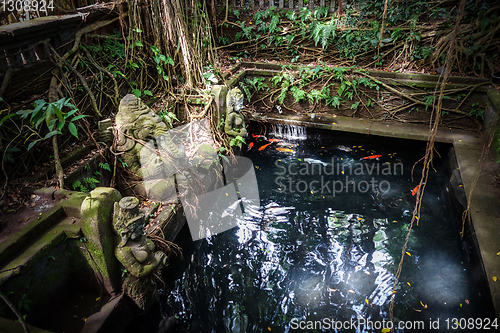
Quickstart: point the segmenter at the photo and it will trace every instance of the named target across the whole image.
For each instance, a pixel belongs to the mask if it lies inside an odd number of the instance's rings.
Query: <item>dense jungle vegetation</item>
[[[210,116],[214,128],[221,128],[215,119],[210,87],[216,83],[223,84],[232,76],[231,67],[241,61],[275,62],[282,65],[283,72],[266,81],[260,77],[246,78],[240,85],[249,99],[257,93],[267,93],[268,103],[292,110],[291,104],[306,101],[314,105],[339,107],[344,101],[354,117],[358,108],[382,110],[381,116],[371,116],[380,120],[405,121],[401,111],[409,113],[418,108],[430,111],[421,120],[428,123],[431,106],[443,99],[454,100],[441,111],[479,124],[482,115],[480,106],[470,102],[466,111],[461,109],[469,96],[479,85],[444,93],[441,99],[434,91],[424,90],[401,94],[370,76],[367,71],[374,69],[399,72],[445,74],[446,69],[455,75],[491,78],[491,73],[500,70],[500,4],[493,0],[447,0],[439,1],[373,0],[334,1],[321,8],[317,2],[293,1],[294,9],[271,7],[268,1],[236,2],[161,0],[110,1],[99,6],[88,0],[76,0],[71,2],[55,1],[53,14],[70,14],[85,6],[84,12],[92,11],[94,6],[105,12],[104,16],[75,32],[69,42],[56,48],[48,40],[40,42],[49,56],[50,67],[45,74],[22,84],[10,85],[16,72],[7,70],[0,91],[1,105],[0,130],[3,179],[2,204],[10,181],[32,174],[35,168],[52,159],[56,161],[57,177],[49,172],[45,181],[50,184],[73,189],[95,187],[96,182],[91,180],[86,184],[65,184],[59,153],[65,154],[82,144],[104,148],[96,134],[97,122],[116,113],[120,99],[127,93],[132,93],[148,102],[172,126],[177,122]],[[368,93],[380,89],[392,94],[394,103],[379,103]],[[2,10],[0,16],[3,26],[21,20],[23,12],[9,13]],[[104,168],[112,170],[114,159],[100,151]],[[219,135],[215,139],[230,150],[232,145],[241,145],[243,140],[227,142]],[[299,73],[292,73],[290,64],[309,65]]]

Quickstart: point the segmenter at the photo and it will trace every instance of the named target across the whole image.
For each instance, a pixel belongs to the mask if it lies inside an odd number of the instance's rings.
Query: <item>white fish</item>
[[[309,163],[312,164],[322,164],[324,166],[328,166],[328,163],[315,159],[309,158],[305,158],[304,161]]]

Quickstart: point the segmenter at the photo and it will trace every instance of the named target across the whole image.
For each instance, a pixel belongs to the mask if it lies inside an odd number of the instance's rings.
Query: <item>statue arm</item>
[[[135,257],[132,251],[129,247],[124,247],[117,250],[116,256],[117,258],[127,270],[131,274],[136,277],[141,278],[150,274],[160,267],[159,267],[162,262],[162,258],[155,253],[155,254],[150,262],[146,264],[141,264]]]
[[[244,122],[242,128],[238,131],[234,130],[233,127],[233,123],[234,119],[237,115],[233,112],[232,112],[227,115],[225,122],[225,126],[224,130],[226,134],[233,136],[240,136],[244,137],[247,135],[247,131],[244,125]]]

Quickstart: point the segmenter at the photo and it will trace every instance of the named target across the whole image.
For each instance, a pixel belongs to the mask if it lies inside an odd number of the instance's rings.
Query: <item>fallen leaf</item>
[[[497,277],[495,276],[493,276],[493,281],[497,282],[495,281],[497,281]]]
[[[337,291],[337,289],[328,288],[328,290],[333,292]]]
[[[423,311],[422,310],[416,309],[414,307],[414,311],[419,312]]]
[[[410,282],[407,282],[407,283],[411,288],[411,286]]]
[[[469,304],[469,300],[467,299],[465,299],[465,302],[468,306]]]
[[[392,330],[388,328],[384,328],[380,331],[383,333],[390,333],[391,331]]]
[[[356,292],[352,290],[348,290],[349,293],[354,293]]]
[[[411,257],[411,254],[408,252],[406,252],[407,255]]]
[[[369,302],[366,298],[365,301],[368,306],[369,304]]]

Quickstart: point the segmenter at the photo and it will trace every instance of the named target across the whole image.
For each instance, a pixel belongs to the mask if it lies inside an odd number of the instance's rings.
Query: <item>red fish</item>
[[[294,153],[294,150],[287,148],[281,148],[279,147],[275,149],[278,151],[283,152],[287,152]]]
[[[255,140],[257,138],[261,138],[265,139],[267,138],[263,135],[256,135],[252,133],[252,136]]]
[[[278,143],[283,141],[280,139],[273,138],[271,139],[266,140],[273,143]]]
[[[264,150],[267,146],[271,145],[271,143],[267,143],[269,144],[266,144],[262,146],[257,150],[261,151]]]
[[[417,193],[421,185],[420,183],[419,185],[417,185],[411,192],[413,197],[414,196],[417,194]],[[426,183],[422,183],[422,185],[424,184]]]
[[[377,159],[381,157],[383,156],[381,155],[372,155],[370,156],[364,157],[359,160]]]
[[[253,148],[254,144],[252,141],[248,146],[248,150],[247,151],[251,150]]]

